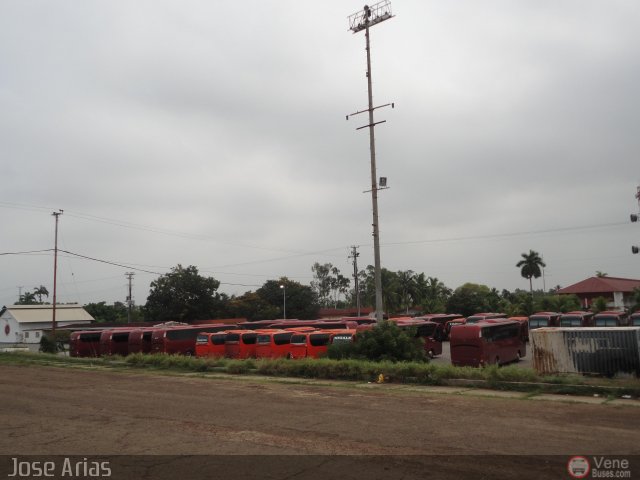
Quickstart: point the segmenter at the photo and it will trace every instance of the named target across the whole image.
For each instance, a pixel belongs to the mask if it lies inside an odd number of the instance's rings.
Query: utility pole
[[[369,127],[370,147],[371,179],[371,188],[372,202],[374,253],[375,281],[376,321],[381,322],[383,318],[382,288],[378,212],[378,190],[386,187],[386,177],[382,183],[382,188],[378,187],[376,168],[375,143],[375,125],[386,121],[374,122],[374,109],[390,106],[394,107],[393,103],[373,107],[371,59],[370,40],[370,27],[393,17],[389,0],[384,0],[370,7],[365,5],[363,10],[349,16],[349,28],[355,34],[365,29],[367,65],[367,70],[366,74],[368,87],[368,108],[346,116],[347,120],[353,115],[368,112],[369,124],[358,128],[358,130]]]
[[[357,312],[357,316],[360,317],[361,313],[360,295],[359,286],[358,268],[357,263],[357,259],[360,255],[357,251],[358,246],[351,246],[352,251],[348,258],[353,258],[353,265],[354,269],[353,273],[354,281],[354,289],[356,300]]]
[[[127,277],[128,281],[128,293],[127,300],[128,310],[127,323],[131,323],[131,317],[133,301],[132,298],[132,282],[133,276],[136,274],[133,272],[126,272],[125,275]]]
[[[54,268],[53,291],[53,297],[52,320],[52,333],[53,341],[56,342],[56,313],[57,291],[57,267],[58,245],[58,229],[59,217],[63,212],[62,208],[55,212],[51,213],[55,218],[55,235],[54,258]]]
[[[638,201],[638,213],[636,214],[631,214],[630,217],[631,222],[634,223],[638,222],[638,219],[640,215],[640,184],[637,188],[637,192],[635,196],[635,197]],[[637,254],[640,253],[640,248],[637,244],[631,247],[631,249],[633,254]]]

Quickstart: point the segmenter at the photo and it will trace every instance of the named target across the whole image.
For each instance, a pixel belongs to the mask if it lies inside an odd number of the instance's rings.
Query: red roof
[[[592,277],[559,290],[557,293],[562,294],[577,294],[621,292],[628,293],[633,292],[633,290],[640,287],[640,280],[611,277]]]

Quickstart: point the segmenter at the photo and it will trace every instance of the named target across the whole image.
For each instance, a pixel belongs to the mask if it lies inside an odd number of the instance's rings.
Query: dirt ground
[[[33,366],[1,366],[0,371],[0,453],[7,455],[320,455],[386,456],[388,465],[392,456],[414,456],[412,470],[419,471],[423,462],[437,463],[440,475],[433,478],[465,478],[461,471],[472,472],[475,478],[513,478],[496,474],[534,462],[527,469],[544,462],[535,455],[554,456],[547,467],[554,469],[573,455],[640,455],[640,409],[633,407],[434,393],[419,389],[393,389],[386,385],[346,384],[330,386],[276,382],[272,380],[165,375],[142,372],[124,372]],[[518,478],[530,478],[519,471]]]

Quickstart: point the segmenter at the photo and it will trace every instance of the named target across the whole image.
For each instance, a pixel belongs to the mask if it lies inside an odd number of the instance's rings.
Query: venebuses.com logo
[[[590,459],[584,456],[572,456],[567,463],[567,470],[570,476],[575,479],[594,478],[631,478],[630,463],[628,459],[622,458],[610,458],[602,456],[597,457],[595,456]]]

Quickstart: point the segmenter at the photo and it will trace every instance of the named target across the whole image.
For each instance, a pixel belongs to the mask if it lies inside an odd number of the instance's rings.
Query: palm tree
[[[38,297],[39,304],[40,303],[42,303],[42,297],[43,295],[47,297],[48,299],[49,293],[46,287],[41,285],[40,287],[35,288],[33,294]]]
[[[521,268],[521,276],[528,279],[530,283],[530,293],[533,298],[532,278],[539,278],[542,274],[541,268],[545,268],[546,265],[538,253],[530,249],[529,254],[523,253],[522,258],[516,265],[516,267]]]

